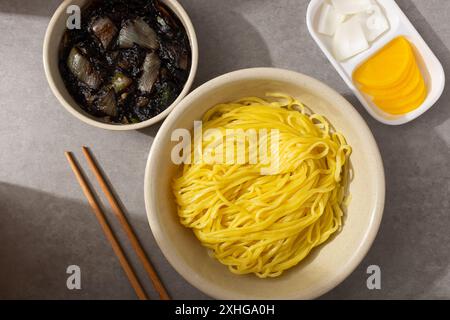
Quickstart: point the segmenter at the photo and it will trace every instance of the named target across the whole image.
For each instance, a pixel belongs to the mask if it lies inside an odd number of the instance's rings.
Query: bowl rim
[[[378,180],[376,187],[375,206],[372,212],[367,229],[358,247],[348,260],[343,265],[339,272],[334,275],[327,284],[311,289],[308,293],[301,292],[285,296],[279,296],[271,299],[314,299],[326,293],[336,287],[352,273],[362,261],[371,247],[376,237],[381,223],[385,201],[385,177],[382,159],[377,143],[370,129],[365,121],[352,105],[340,94],[322,82],[304,74],[288,70],[276,68],[251,68],[231,72],[215,78],[205,83],[190,93],[175,109],[163,123],[152,143],[146,166],[144,186],[144,196],[147,218],[154,237],[162,253],[176,271],[188,282],[195,287],[213,298],[230,300],[241,299],[255,299],[255,297],[222,288],[210,282],[203,280],[201,276],[197,275],[195,270],[186,265],[183,259],[176,255],[167,242],[158,217],[154,193],[151,182],[151,177],[158,174],[158,168],[152,165],[158,155],[159,147],[164,142],[163,137],[170,135],[169,130],[172,124],[191,102],[204,93],[219,87],[231,81],[237,81],[248,80],[257,78],[286,81],[286,79],[306,80],[316,87],[334,97],[358,123],[361,135],[368,139],[367,144],[371,146]]]
[[[141,129],[152,125],[166,118],[174,108],[190,91],[196,75],[198,64],[198,42],[195,30],[191,20],[189,16],[181,4],[176,0],[162,0],[164,3],[174,7],[178,13],[173,12],[180,20],[184,27],[190,43],[191,51],[191,66],[188,78],[182,90],[175,101],[159,114],[147,120],[133,124],[112,124],[102,122],[82,113],[66,100],[56,85],[57,81],[53,73],[50,68],[50,58],[49,51],[54,43],[51,40],[52,36],[56,29],[56,24],[64,13],[67,7],[75,0],[64,0],[57,8],[50,21],[45,34],[43,48],[43,61],[46,78],[51,90],[57,99],[63,106],[66,110],[78,119],[88,124],[98,128],[116,131],[124,131]]]

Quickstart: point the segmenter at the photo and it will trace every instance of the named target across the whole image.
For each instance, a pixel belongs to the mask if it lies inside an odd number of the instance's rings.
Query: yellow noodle
[[[323,243],[342,226],[343,208],[346,200],[345,191],[348,181],[348,160],[351,150],[343,135],[335,131],[323,116],[311,113],[299,100],[280,93],[269,94],[267,100],[255,97],[243,98],[233,102],[220,104],[210,109],[203,117],[203,132],[211,128],[219,129],[224,137],[226,129],[254,129],[279,130],[279,164],[277,172],[265,176],[260,170],[271,163],[250,163],[249,142],[244,140],[246,156],[244,163],[199,163],[184,164],[179,177],[175,178],[172,186],[178,208],[178,213],[181,223],[192,230],[201,243],[210,250],[212,255],[236,274],[253,273],[262,278],[279,276],[284,271],[296,265],[306,257],[313,248]],[[272,136],[268,135],[257,140],[260,145],[265,141],[272,142]],[[200,149],[204,150],[208,143],[204,141],[200,143]],[[225,146],[224,140],[216,142],[216,146]],[[237,142],[230,146],[237,151]],[[236,138],[242,137],[242,133],[236,133]]]

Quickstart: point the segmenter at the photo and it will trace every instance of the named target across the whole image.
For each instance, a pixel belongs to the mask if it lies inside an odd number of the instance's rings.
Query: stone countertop
[[[0,0],[0,7],[0,120],[0,237],[0,299],[135,299],[135,294],[73,177],[64,156],[64,150],[74,150],[83,164],[80,147],[87,144],[92,148],[126,207],[130,221],[173,298],[180,299],[205,299],[209,298],[188,284],[167,262],[155,243],[146,219],[143,196],[143,176],[148,152],[159,126],[133,132],[109,132],[85,125],[65,111],[52,94],[46,82],[42,64],[42,44],[48,21],[60,0]],[[381,228],[372,248],[359,267],[339,286],[323,297],[340,299],[437,298],[450,298],[450,162],[450,93],[448,88],[435,106],[418,119],[406,125],[396,127],[383,125],[369,116],[344,83],[309,35],[304,21],[308,0],[180,0],[191,17],[199,38],[200,62],[195,87],[220,74],[247,67],[270,66],[291,69],[320,79],[344,95],[365,118],[379,144],[385,167],[387,187],[386,207]],[[444,65],[446,74],[450,76],[450,24],[446,13],[450,11],[450,0],[396,0]],[[80,265],[82,272],[82,290],[69,291],[66,287],[66,267],[73,264]],[[380,266],[382,274],[382,289],[370,291],[366,288],[367,267],[373,264]],[[139,274],[153,298],[157,297],[139,266]],[[131,255],[134,265],[138,266],[137,258]],[[124,245],[126,251],[131,252],[130,246]],[[110,218],[115,229],[119,226]]]

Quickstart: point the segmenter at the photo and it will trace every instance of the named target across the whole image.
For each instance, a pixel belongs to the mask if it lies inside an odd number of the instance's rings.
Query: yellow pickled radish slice
[[[412,64],[402,82],[395,86],[393,86],[385,88],[375,88],[363,86],[360,86],[359,89],[369,95],[374,97],[379,95],[383,95],[391,92],[392,91],[396,91],[397,89],[401,89],[406,86],[408,81],[409,81],[413,78],[414,74],[417,70],[416,68],[418,68],[413,64]]]
[[[360,89],[374,98],[383,100],[392,99],[403,97],[408,95],[412,93],[423,79],[422,75],[417,65],[410,69],[412,70],[408,76],[402,84],[393,87],[388,89],[378,90],[374,89],[362,88]]]
[[[408,105],[400,108],[384,109],[384,111],[390,114],[396,115],[400,115],[405,114],[414,110],[421,106],[425,100],[427,96],[428,92],[426,88],[425,89],[422,94],[416,101],[412,102]]]
[[[389,43],[373,56],[356,69],[353,75],[354,80],[359,84],[366,87],[377,89],[387,88],[398,85],[408,76],[408,72],[413,65],[416,64],[413,50],[410,44],[406,38],[402,36],[393,40]]]
[[[374,99],[374,102],[377,106],[387,110],[388,109],[398,109],[406,107],[421,99],[421,98],[427,91],[424,80],[422,78],[418,86],[414,89],[412,93],[406,96],[394,99]]]

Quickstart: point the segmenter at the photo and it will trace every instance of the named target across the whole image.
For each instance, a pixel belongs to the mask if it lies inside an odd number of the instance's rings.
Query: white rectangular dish
[[[312,0],[309,5],[307,11],[307,24],[310,34],[343,79],[369,113],[376,119],[384,124],[393,125],[400,125],[411,121],[418,117],[433,106],[442,94],[445,84],[445,76],[443,68],[440,62],[420,35],[406,16],[394,0],[377,0],[377,2],[385,13],[390,25],[390,29],[371,44],[369,49],[355,56],[344,61],[338,61],[333,55],[331,48],[332,38],[317,32],[318,17],[320,12],[321,7],[325,0]],[[384,112],[373,103],[370,97],[359,90],[352,80],[352,75],[355,69],[391,41],[395,38],[400,36],[404,36],[411,42],[414,48],[417,60],[428,89],[428,93],[427,97],[420,107],[408,113],[401,115],[392,115]]]

